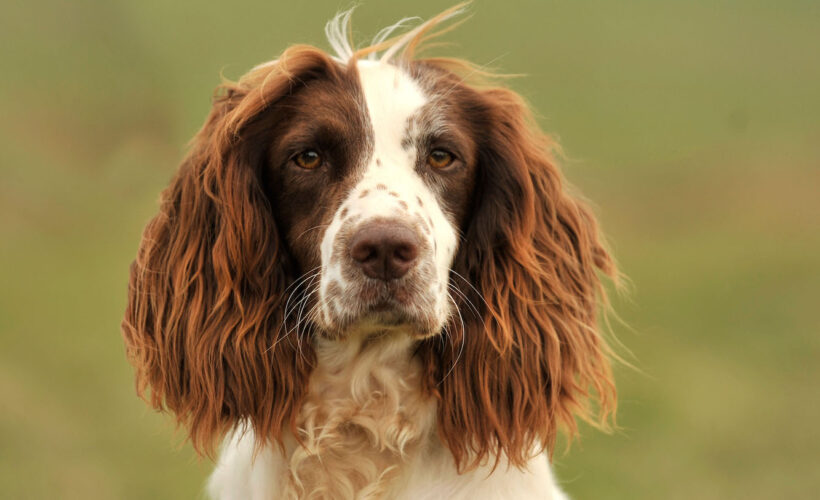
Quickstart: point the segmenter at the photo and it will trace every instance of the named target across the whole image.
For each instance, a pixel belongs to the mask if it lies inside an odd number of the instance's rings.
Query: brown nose
[[[415,232],[410,228],[398,222],[378,222],[365,225],[354,234],[350,246],[350,256],[368,277],[387,281],[400,278],[406,274],[414,264],[418,254],[418,239]]]

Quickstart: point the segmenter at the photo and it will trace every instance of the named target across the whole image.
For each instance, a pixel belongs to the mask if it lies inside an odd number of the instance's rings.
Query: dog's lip
[[[400,279],[387,281],[375,280],[367,280],[358,283],[356,288],[345,293],[331,297],[333,301],[339,301],[338,312],[331,307],[329,317],[323,320],[330,331],[344,332],[352,328],[356,329],[367,328],[414,331],[423,332],[425,336],[435,325],[435,318],[421,305],[430,301],[412,280]]]
[[[415,313],[411,307],[396,300],[392,297],[386,297],[372,302],[364,306],[361,311],[360,319],[366,318],[384,326],[397,327],[397,326],[417,324],[421,318],[417,318]]]
[[[370,283],[361,289],[359,300],[364,304],[367,309],[375,310],[400,309],[412,305],[415,298],[411,287],[407,283],[385,282],[379,283]]]
[[[434,319],[426,317],[411,304],[404,304],[390,297],[379,297],[378,299],[359,304],[358,311],[350,316],[335,318],[338,323],[331,319],[328,325],[330,331],[337,332],[339,336],[346,331],[405,331],[415,337],[422,338],[429,336],[433,331],[434,325],[430,322]]]
[[[409,317],[411,308],[407,305],[391,297],[387,297],[364,305],[362,312],[364,315],[373,314],[384,317],[393,316],[404,316]]]

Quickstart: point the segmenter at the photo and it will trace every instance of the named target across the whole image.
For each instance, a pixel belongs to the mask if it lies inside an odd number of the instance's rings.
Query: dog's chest
[[[410,343],[378,342],[370,344],[344,341],[339,343],[320,343],[317,347],[318,363],[310,377],[309,392],[298,418],[299,438],[304,446],[295,448],[289,458],[289,489],[295,498],[378,498],[389,488],[391,481],[401,474],[402,468],[420,452],[434,435],[435,405],[431,399],[423,396],[420,390],[420,368],[410,354]]]

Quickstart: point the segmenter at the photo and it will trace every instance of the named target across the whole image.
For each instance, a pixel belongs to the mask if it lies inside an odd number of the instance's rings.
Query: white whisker
[[[461,332],[461,339],[460,346],[455,359],[452,365],[448,371],[437,385],[441,385],[444,381],[452,372],[455,368],[463,352],[465,341],[466,330],[462,315],[455,301],[448,292],[447,296],[453,303],[456,308],[461,324],[462,329]]]

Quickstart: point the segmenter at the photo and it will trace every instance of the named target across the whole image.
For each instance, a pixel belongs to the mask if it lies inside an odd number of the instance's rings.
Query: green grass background
[[[618,367],[620,430],[609,436],[584,427],[581,442],[556,457],[557,474],[576,499],[729,499],[818,498],[820,487],[820,17],[818,1],[477,1],[470,20],[447,38],[454,44],[438,51],[527,76],[509,82],[533,104],[543,128],[559,137],[568,155],[565,174],[592,200],[633,291],[614,305],[631,328],[615,327],[643,373]],[[198,498],[211,464],[197,460],[167,416],[153,414],[135,395],[119,332],[129,263],[159,195],[184,153],[184,145],[204,120],[220,73],[235,79],[254,64],[273,58],[291,43],[306,42],[326,47],[321,27],[346,1],[244,2],[42,0],[4,3],[0,23],[0,498],[155,499]],[[447,3],[370,1],[359,7],[353,25],[360,41],[404,15],[431,17]]]

